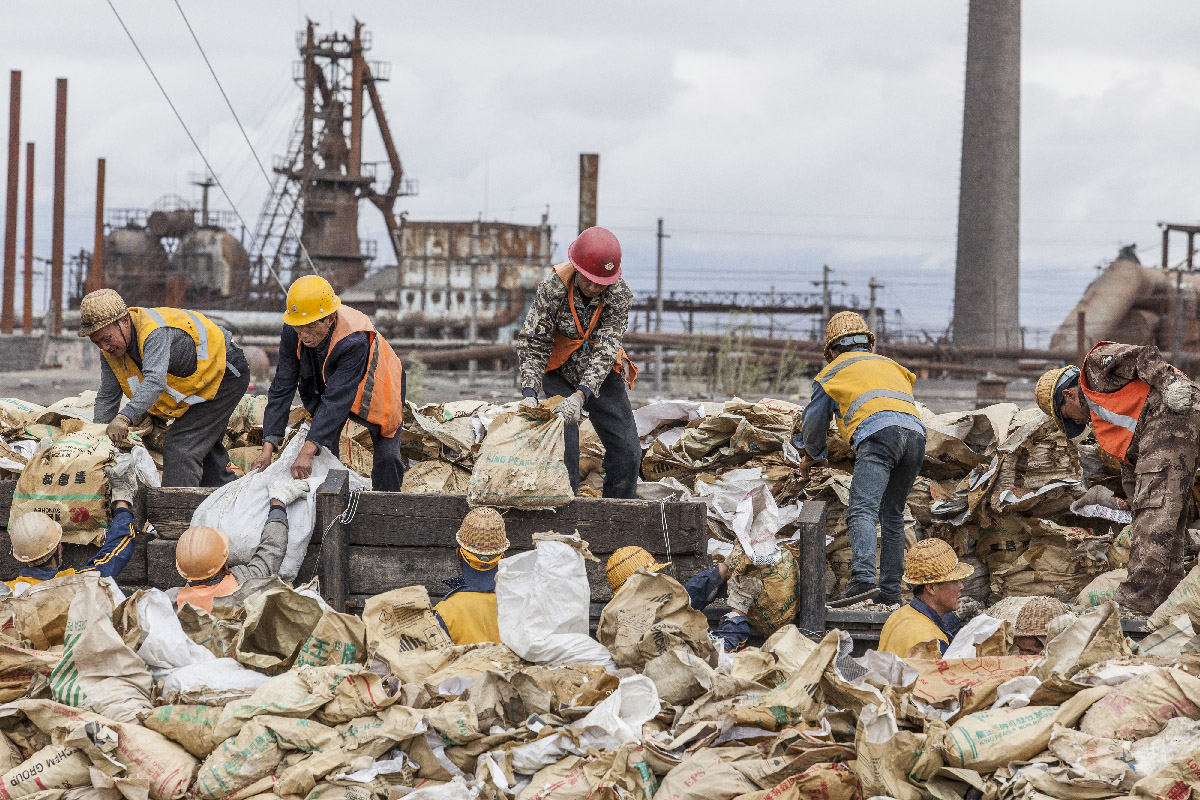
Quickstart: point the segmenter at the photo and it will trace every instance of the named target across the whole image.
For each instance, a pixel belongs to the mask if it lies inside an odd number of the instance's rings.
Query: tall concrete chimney
[[[953,330],[954,343],[961,346],[1012,347],[1020,346],[1019,293],[1020,25],[1020,0],[970,0],[969,8]]]

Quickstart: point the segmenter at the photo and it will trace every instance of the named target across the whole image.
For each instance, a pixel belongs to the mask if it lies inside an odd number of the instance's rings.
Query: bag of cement
[[[770,635],[793,620],[797,612],[798,568],[792,551],[785,547],[780,547],[778,560],[774,564],[755,566],[747,556],[739,540],[727,561],[733,575],[748,575],[761,579],[763,586],[762,591],[747,610],[746,617],[753,627],[764,635]]]
[[[1080,730],[1091,735],[1130,740],[1134,740],[1158,734],[1170,719],[1178,717],[1200,720],[1200,680],[1180,669],[1164,668],[1134,678],[1114,688],[1110,694],[1087,711],[1079,725]]]
[[[78,748],[61,745],[48,745],[33,754],[27,759],[1,776],[0,781],[6,797],[13,798],[22,797],[56,789],[66,789],[90,785],[90,759]]]
[[[0,398],[0,435],[7,439],[19,434],[23,429],[35,423],[36,419],[46,411],[45,407],[12,398]]]
[[[691,607],[688,594],[682,585],[669,576],[651,573],[643,568],[630,576],[602,611],[595,637],[609,650],[618,666],[640,668],[651,660],[677,647],[684,647],[715,667],[716,652],[708,634],[707,617]]]
[[[69,612],[62,660],[49,675],[51,695],[58,702],[96,712],[119,722],[136,722],[138,715],[151,711],[150,695],[153,681],[145,662],[128,647],[114,628],[110,616],[113,610],[112,600],[101,586],[99,578],[90,576],[72,600]]]
[[[487,506],[529,509],[553,508],[571,502],[573,495],[564,459],[565,448],[563,419],[546,408],[524,408],[499,415],[490,426],[475,463],[467,489],[467,501],[472,506]]]
[[[590,609],[590,589],[584,559],[596,560],[578,534],[534,533],[535,549],[502,559],[499,563],[495,586],[500,640],[526,661],[539,664],[590,663],[605,666],[613,663],[607,650],[589,635]]]
[[[273,483],[291,479],[291,467],[306,439],[307,427],[302,426],[275,462],[262,471],[248,474],[213,491],[192,514],[191,526],[209,526],[226,532],[230,540],[229,565],[240,565],[248,563],[260,541],[269,510],[269,489]],[[288,545],[279,573],[284,580],[294,580],[299,571],[312,535],[315,516],[316,488],[320,487],[330,469],[344,468],[336,456],[322,448],[313,460],[312,473],[308,480],[311,490],[304,499],[288,505]],[[366,488],[366,482],[352,470],[349,474],[350,490],[360,490]]]
[[[427,590],[423,585],[415,585],[401,588],[367,598],[362,616],[368,654],[385,662],[399,675],[399,666],[408,654],[450,648],[453,643],[446,631],[442,628],[433,612]],[[440,667],[444,660],[439,659],[426,675]]]
[[[1097,576],[1080,592],[1075,601],[1077,605],[1092,607],[1098,606],[1112,599],[1119,585],[1127,579],[1128,575],[1127,569],[1122,568],[1109,571]]]
[[[438,461],[423,461],[406,470],[402,486],[402,492],[412,493],[465,494],[471,473],[464,468],[448,462]]]
[[[254,594],[246,603],[246,620],[235,642],[234,657],[239,662],[267,674],[277,674],[289,668],[295,660],[301,647],[308,639],[324,613],[320,602],[285,586]]]
[[[12,631],[5,625],[6,632],[31,643],[38,650],[47,650],[54,646],[63,644],[70,606],[76,592],[96,576],[84,573],[56,578],[34,585],[27,591],[15,597],[5,598],[2,602],[6,615],[11,613]]]
[[[365,627],[361,619],[352,615],[340,613],[326,609],[300,648],[295,662],[296,666],[323,666],[340,664],[363,663],[366,657]]]
[[[735,765],[737,761],[761,756],[756,748],[744,746],[701,747],[686,757],[663,778],[655,796],[671,800],[729,800],[758,791],[759,787],[737,769]]]
[[[111,443],[102,433],[81,432],[59,435],[49,446],[35,453],[17,480],[9,517],[10,526],[25,513],[41,511],[60,523],[63,529],[63,542],[79,544],[101,544],[108,524],[107,506],[108,480],[103,468],[112,463],[115,451]]]
[[[267,675],[245,667],[232,658],[217,658],[210,661],[199,662],[169,671],[162,679],[162,697],[174,703],[210,704],[219,705],[248,697],[260,686],[268,680]]]
[[[1146,619],[1146,630],[1155,630],[1165,625],[1173,618],[1181,614],[1187,614],[1195,626],[1200,624],[1200,562],[1189,571],[1189,572],[1170,594],[1166,600]]]
[[[1117,569],[1127,567],[1129,559],[1132,540],[1132,525],[1125,525],[1114,538],[1108,550],[1108,559],[1110,567]]]
[[[857,722],[855,742],[856,758],[853,771],[861,783],[863,796],[885,796],[901,800],[922,800],[926,795],[916,783],[929,780],[942,765],[941,754],[931,745],[945,729],[944,724],[939,727],[930,726],[934,733],[920,733],[899,730],[892,710],[870,705],[863,709]]]

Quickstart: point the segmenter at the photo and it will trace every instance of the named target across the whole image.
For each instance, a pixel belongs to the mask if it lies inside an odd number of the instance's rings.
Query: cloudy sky
[[[576,229],[578,152],[600,152],[599,220],[623,240],[626,275],[636,289],[653,289],[656,217],[666,220],[666,289],[809,290],[826,262],[861,297],[871,275],[883,281],[882,305],[900,309],[908,330],[943,331],[952,305],[967,8],[963,0],[728,2],[412,2],[180,0],[263,160],[284,151],[301,99],[291,77],[296,32],[310,16],[325,30],[349,30],[355,15],[373,32],[372,57],[394,65],[382,96],[408,175],[420,181],[420,195],[400,201],[412,219],[493,219],[535,224],[548,205],[560,254]],[[1021,303],[1030,344],[1044,344],[1101,263],[1125,243],[1138,243],[1145,263],[1158,263],[1158,221],[1194,222],[1200,112],[1200,16],[1183,0],[1131,4],[1114,0],[1038,0],[1023,7]],[[54,78],[69,78],[67,252],[91,247],[96,157],[107,157],[109,208],[147,206],[166,193],[192,196],[189,176],[204,166],[139,59],[106,0],[0,0],[0,69],[24,71],[22,139],[37,142],[37,256],[49,256]],[[243,217],[253,226],[268,189],[173,3],[166,0],[112,0],[194,133]],[[384,227],[374,210],[363,207],[362,234],[377,237]],[[383,158],[377,138],[370,140],[365,158]]]

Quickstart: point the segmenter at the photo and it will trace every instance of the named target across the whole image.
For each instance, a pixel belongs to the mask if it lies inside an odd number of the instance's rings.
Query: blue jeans
[[[919,432],[897,427],[884,427],[858,443],[846,519],[852,552],[851,582],[876,583],[876,526],[881,527],[882,539],[879,561],[879,586],[884,597],[894,598],[899,595],[904,556],[904,526],[903,515],[907,497],[922,465],[925,449],[925,439]]]

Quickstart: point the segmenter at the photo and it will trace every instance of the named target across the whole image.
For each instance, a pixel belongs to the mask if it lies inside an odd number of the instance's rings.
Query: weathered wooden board
[[[148,543],[144,549],[145,557],[142,580],[138,581],[126,577],[126,573],[122,573],[119,582],[122,586],[128,585],[132,586],[145,585],[163,589],[183,585],[184,581],[178,573],[175,563],[175,552],[177,541],[169,539],[158,539]],[[319,546],[310,543],[296,583],[303,583],[316,575]]]
[[[210,488],[157,488],[145,490],[145,513],[147,521],[152,523],[158,536],[167,539],[178,539],[190,524],[193,511],[214,491]]]

